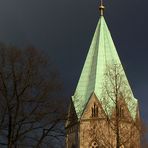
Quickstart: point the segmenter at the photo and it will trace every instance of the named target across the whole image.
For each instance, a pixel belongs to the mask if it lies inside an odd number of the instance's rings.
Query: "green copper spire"
[[[83,69],[80,77],[74,94],[72,98],[77,115],[79,119],[80,119],[85,107],[93,93],[97,96],[98,100],[101,102],[103,107],[107,114],[111,114],[113,109],[115,105],[112,99],[107,98],[106,100],[108,103],[107,109],[105,108],[106,106],[105,101],[103,101],[104,97],[104,84],[106,83],[109,85],[105,76],[106,70],[108,66],[113,66],[116,64],[121,65],[122,70],[123,69],[118,55],[111,36],[102,13],[102,14],[99,21],[92,41],[87,57],[85,61]],[[134,97],[131,89],[125,74],[124,70],[122,71],[122,75],[125,85],[126,83],[126,90],[125,94],[129,93],[128,94],[128,99],[124,99],[127,105],[132,117],[135,118],[136,114],[137,105],[137,101]],[[123,86],[123,92],[125,88]]]

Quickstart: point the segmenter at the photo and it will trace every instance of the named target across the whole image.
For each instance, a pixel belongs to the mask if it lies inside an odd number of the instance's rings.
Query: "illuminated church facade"
[[[99,8],[101,15],[88,52],[82,71],[74,94],[72,97],[69,107],[68,114],[68,119],[66,123],[66,147],[69,148],[140,148],[140,119],[138,103],[137,99],[134,96],[123,68],[115,46],[112,39],[111,35],[104,18],[104,7],[102,1]]]

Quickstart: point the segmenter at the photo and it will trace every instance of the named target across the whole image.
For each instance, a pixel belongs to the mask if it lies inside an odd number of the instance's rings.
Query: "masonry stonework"
[[[67,136],[66,138],[67,148],[116,148],[116,127],[114,124],[114,112],[112,115],[112,119],[108,119],[100,103],[94,94],[93,94],[90,99],[80,120],[75,122],[72,118],[74,124],[70,123],[67,127]],[[124,106],[124,110],[123,111],[125,115],[125,116],[121,117],[119,129],[120,133],[119,135],[120,139],[120,148],[140,148],[140,137],[139,128],[135,121],[133,121],[129,114],[126,106]],[[93,116],[93,112],[94,104],[98,111],[97,110],[97,114],[94,118]]]

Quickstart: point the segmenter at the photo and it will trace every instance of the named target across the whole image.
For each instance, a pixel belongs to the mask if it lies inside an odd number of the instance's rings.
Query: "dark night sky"
[[[61,75],[64,81],[67,95],[72,95],[76,86],[84,61],[97,23],[99,18],[98,7],[98,1],[94,0],[23,0],[0,0],[0,41],[22,47],[30,44],[36,47],[50,55],[60,69]],[[110,30],[118,52],[124,67],[136,98],[139,99],[142,117],[148,124],[148,64],[148,25],[148,0],[104,0],[106,7],[105,18]]]

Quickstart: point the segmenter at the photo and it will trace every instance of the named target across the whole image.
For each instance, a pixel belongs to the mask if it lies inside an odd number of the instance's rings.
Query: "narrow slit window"
[[[92,112],[92,117],[98,117],[98,106],[94,103],[93,107],[91,108]]]

